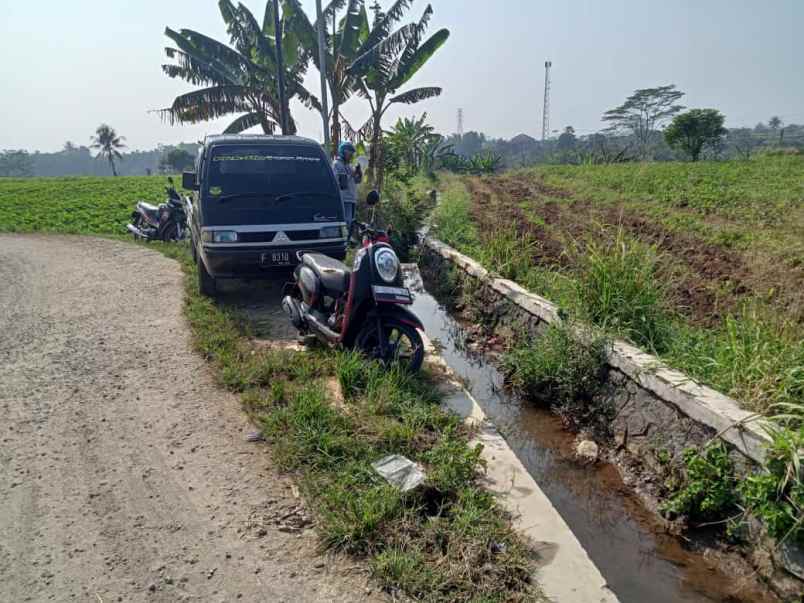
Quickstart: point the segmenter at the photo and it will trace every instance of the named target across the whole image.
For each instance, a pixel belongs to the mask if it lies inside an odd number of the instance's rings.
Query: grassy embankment
[[[547,166],[485,178],[442,177],[442,200],[434,215],[434,230],[438,237],[499,273],[556,302],[569,318],[597,325],[608,336],[622,336],[657,354],[671,365],[735,398],[746,408],[774,416],[780,427],[772,433],[766,472],[739,481],[724,450],[717,445],[704,451],[688,451],[684,458],[686,480],[668,489],[665,512],[685,515],[693,522],[736,520],[745,510],[761,518],[774,538],[804,541],[804,480],[801,473],[804,428],[804,158],[778,157],[749,162],[632,164],[605,166]],[[604,340],[572,343],[564,330],[555,327],[538,343],[519,341],[504,362],[514,385],[536,398],[547,390],[561,411],[598,417],[601,413],[585,406],[597,389]]]
[[[804,158],[784,157],[754,161],[692,164],[669,163],[598,166],[551,166],[513,172],[492,178],[462,180],[447,176],[442,204],[434,217],[438,236],[495,270],[554,301],[570,314],[599,325],[658,354],[671,365],[737,399],[748,409],[765,413],[775,403],[804,403]]]
[[[478,602],[540,600],[537,586],[531,582],[534,556],[511,529],[509,520],[479,483],[479,449],[468,446],[469,435],[456,416],[441,410],[433,377],[425,375],[414,377],[382,369],[353,354],[323,350],[304,352],[275,350],[255,345],[247,325],[236,313],[197,294],[197,275],[186,246],[155,243],[150,246],[178,260],[186,275],[186,312],[198,350],[213,364],[222,385],[241,394],[244,407],[266,434],[275,463],[295,475],[317,521],[317,529],[324,545],[367,559],[378,581],[390,592],[400,591],[414,598],[429,601],[469,600]],[[158,202],[164,178],[93,178],[0,180],[0,231],[36,231],[119,235],[136,197]],[[390,453],[404,454],[424,465],[428,477],[424,486],[404,495],[385,483],[373,470],[370,463]]]

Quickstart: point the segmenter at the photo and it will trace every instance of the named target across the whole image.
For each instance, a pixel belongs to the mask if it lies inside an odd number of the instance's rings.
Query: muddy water
[[[665,603],[718,601],[749,602],[778,601],[751,578],[737,578],[725,574],[703,556],[685,549],[678,538],[666,534],[659,523],[626,488],[615,468],[602,463],[593,467],[582,467],[572,461],[573,436],[563,429],[558,418],[547,411],[523,404],[503,391],[501,374],[476,354],[467,351],[463,344],[461,326],[425,291],[419,288],[413,309],[424,323],[429,336],[441,350],[445,360],[456,373],[466,380],[468,388],[561,515],[623,603]]]

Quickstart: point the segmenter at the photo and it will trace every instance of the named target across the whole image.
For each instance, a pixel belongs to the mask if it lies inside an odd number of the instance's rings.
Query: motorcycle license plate
[[[405,304],[412,304],[412,297],[409,289],[401,287],[394,287],[373,285],[372,288],[375,301],[379,302]]]
[[[275,252],[269,252],[261,254],[261,263],[265,265],[278,266],[288,266],[292,264],[291,259],[291,255],[289,251],[277,251]]]

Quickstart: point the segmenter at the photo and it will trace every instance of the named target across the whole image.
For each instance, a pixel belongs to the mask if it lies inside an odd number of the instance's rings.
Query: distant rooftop
[[[526,134],[521,133],[511,139],[509,143],[520,144],[531,144],[539,142],[532,137]]]

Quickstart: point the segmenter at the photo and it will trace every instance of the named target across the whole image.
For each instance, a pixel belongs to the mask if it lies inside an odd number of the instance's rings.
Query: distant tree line
[[[705,131],[706,140],[691,141],[687,146],[670,146],[665,133],[671,133],[671,139],[680,140],[673,137],[674,128],[653,131],[640,140],[626,132],[603,131],[586,135],[577,135],[572,125],[565,127],[560,134],[543,142],[523,133],[509,139],[487,137],[483,132],[468,131],[462,136],[454,134],[444,139],[456,154],[469,158],[485,153],[500,156],[504,168],[518,167],[542,163],[572,164],[591,163],[612,163],[641,160],[668,161],[693,158],[692,150],[700,142],[701,146],[695,152],[695,159],[747,159],[759,152],[785,148],[796,149],[804,154],[804,125],[792,124],[773,127],[773,120],[752,127],[732,128],[715,127],[715,136],[709,136]],[[712,110],[693,109],[689,113]]]
[[[107,176],[112,174],[108,160],[105,156],[98,158],[90,146],[80,145],[67,141],[59,152],[30,152],[23,150],[8,150],[0,151],[0,177],[25,177],[40,176],[47,177],[70,176]],[[119,156],[115,156],[115,169],[118,174],[124,176],[179,172],[191,166],[197,154],[199,145],[192,143],[182,143],[178,145],[158,145],[156,149],[145,151],[119,152]]]

